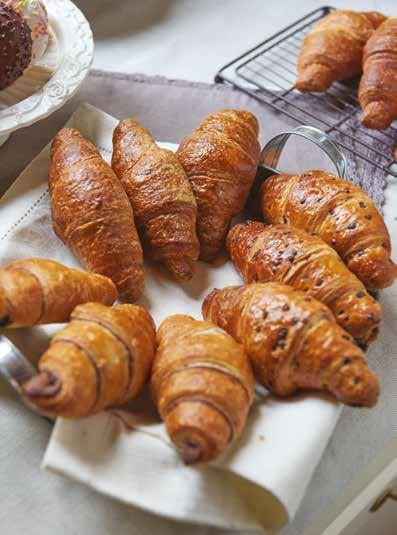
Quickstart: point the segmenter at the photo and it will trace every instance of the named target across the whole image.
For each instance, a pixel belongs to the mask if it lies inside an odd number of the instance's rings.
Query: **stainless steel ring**
[[[335,166],[338,174],[341,178],[345,178],[347,165],[345,155],[336,142],[333,141],[328,134],[319,129],[309,126],[302,125],[290,131],[279,134],[273,138],[266,144],[261,153],[261,165],[272,168],[278,173],[277,167],[279,159],[286,143],[291,136],[296,135],[307,139],[316,144],[331,160]]]

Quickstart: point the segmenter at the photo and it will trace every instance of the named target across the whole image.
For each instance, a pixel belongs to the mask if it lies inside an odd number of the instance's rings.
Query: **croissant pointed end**
[[[389,127],[393,119],[390,109],[386,102],[382,101],[373,101],[363,107],[363,112],[360,118],[360,122],[367,128],[372,129],[383,130]]]
[[[297,78],[295,86],[300,92],[324,92],[329,88],[334,80],[332,70],[325,65],[313,63],[299,70],[298,78]]]
[[[52,397],[56,395],[60,390],[62,386],[62,381],[58,375],[48,370],[43,370],[23,385],[22,390],[24,395],[30,397]]]
[[[181,454],[183,462],[187,465],[195,464],[201,460],[203,452],[200,444],[191,441],[187,441],[186,443],[181,446]]]
[[[214,289],[206,296],[202,304],[202,314],[204,319],[208,319],[211,306],[212,303],[215,297],[219,292],[219,290],[218,289]]]
[[[193,277],[194,271],[194,260],[185,256],[185,257],[178,258],[172,257],[164,259],[164,263],[167,268],[171,273],[176,280],[180,282],[188,281]]]
[[[365,365],[361,366],[353,367],[350,372],[340,374],[338,379],[331,389],[338,400],[347,405],[358,407],[363,407],[370,408],[376,405],[378,400],[380,388],[379,381],[376,375]]]

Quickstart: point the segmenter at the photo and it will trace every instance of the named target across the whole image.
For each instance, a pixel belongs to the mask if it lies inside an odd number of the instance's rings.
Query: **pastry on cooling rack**
[[[296,88],[303,92],[325,92],[334,81],[350,79],[361,72],[363,48],[376,29],[386,18],[382,13],[372,12],[356,12],[348,10],[336,10],[319,21],[308,34],[305,38],[298,58]]]
[[[390,17],[382,24],[368,41],[364,49],[363,62],[363,75],[360,82],[359,93],[359,100],[363,111],[361,122],[365,127],[382,130],[390,126],[393,120],[397,119],[397,17]]]

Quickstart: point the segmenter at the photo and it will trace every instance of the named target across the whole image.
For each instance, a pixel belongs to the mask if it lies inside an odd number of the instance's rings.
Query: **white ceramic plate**
[[[14,84],[7,90],[0,92],[0,145],[8,138],[9,134],[18,129],[27,126],[47,117],[65,104],[77,91],[87,75],[92,63],[94,46],[92,33],[88,22],[82,13],[71,0],[44,0],[49,15],[51,34],[49,45],[45,54],[39,64],[32,67]]]

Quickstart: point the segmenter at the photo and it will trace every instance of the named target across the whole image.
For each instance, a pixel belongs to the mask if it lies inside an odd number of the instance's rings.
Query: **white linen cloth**
[[[243,436],[213,466],[185,467],[170,444],[162,424],[139,424],[128,430],[114,413],[105,413],[78,421],[69,421],[58,419],[43,461],[44,468],[61,473],[86,484],[100,492],[160,515],[180,520],[234,529],[271,529],[294,515],[302,499],[309,481],[338,419],[341,407],[325,396],[309,395],[285,401],[276,400],[270,397],[260,397],[255,403]],[[28,167],[1,200],[0,227],[0,257],[3,263],[15,258],[38,256],[53,258],[71,266],[78,266],[77,260],[52,232],[47,185],[49,150],[48,146]],[[184,285],[175,284],[159,267],[147,265],[146,291],[141,303],[149,309],[157,324],[167,315],[179,312],[201,318],[201,301],[211,288],[241,283],[231,263],[224,258],[213,267],[200,262],[194,280]],[[104,158],[109,160],[111,153],[111,135],[117,120],[85,104],[71,117],[70,126],[76,127],[98,146]],[[15,332],[11,338],[26,353],[36,358],[48,343],[48,337],[59,325]],[[38,344],[31,345],[32,336]],[[371,350],[375,358],[379,352]]]

